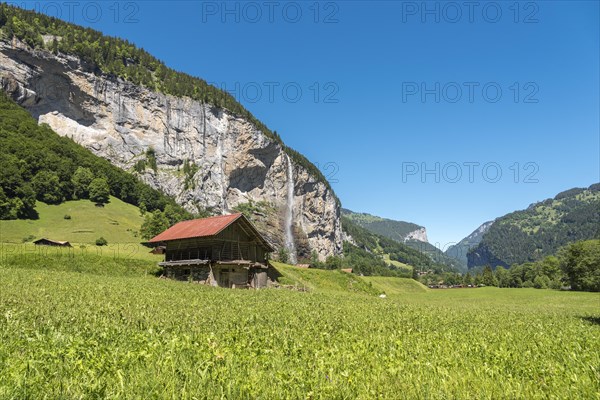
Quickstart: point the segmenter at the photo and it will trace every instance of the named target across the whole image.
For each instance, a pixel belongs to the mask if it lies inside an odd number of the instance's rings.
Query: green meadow
[[[4,246],[0,258],[1,287],[0,294],[0,399],[145,398],[202,399],[229,398],[288,399],[461,398],[484,399],[511,398],[600,398],[600,295],[596,293],[563,292],[548,290],[491,288],[431,290],[411,280],[399,278],[361,277],[337,271],[308,270],[276,263],[281,284],[291,289],[230,290],[156,278],[156,261],[114,254],[75,253],[66,249],[49,251],[15,251],[19,246]]]
[[[111,196],[110,202],[102,207],[98,207],[92,202],[88,200],[67,201],[58,205],[50,205],[37,201],[36,208],[40,219],[30,220],[0,220],[0,242],[22,243],[24,239],[33,240],[43,238],[65,241],[80,244],[94,244],[96,239],[102,236],[110,243],[138,243],[142,240],[137,235],[143,221],[138,208]]]

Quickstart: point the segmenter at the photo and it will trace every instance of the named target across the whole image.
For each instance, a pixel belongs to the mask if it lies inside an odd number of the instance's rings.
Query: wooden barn
[[[267,286],[268,254],[274,250],[252,224],[242,213],[218,216],[208,218],[184,221],[178,223],[151,239],[148,243],[158,246],[165,246],[165,260],[159,264],[167,277],[180,280],[191,280],[215,286],[234,288],[259,288]]]

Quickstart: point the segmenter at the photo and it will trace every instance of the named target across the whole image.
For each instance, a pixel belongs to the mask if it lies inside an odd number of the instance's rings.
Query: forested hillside
[[[364,213],[359,213],[346,209],[342,209],[342,213],[346,221],[363,228],[370,233],[381,236],[394,241],[398,243],[416,250],[421,253],[428,255],[434,264],[446,265],[451,270],[466,271],[466,260],[463,262],[459,259],[448,256],[438,248],[427,241],[426,230],[424,227],[413,223],[388,219]]]
[[[552,199],[548,199],[531,205],[525,210],[517,211],[498,218],[483,237],[481,242],[468,253],[468,264],[469,268],[488,265],[506,267],[511,265],[537,261],[549,255],[555,254],[559,248],[569,243],[596,238],[600,238],[600,184],[595,184],[587,188],[575,188],[561,193]]]
[[[0,90],[0,181],[0,219],[25,219],[38,217],[35,208],[36,200],[49,204],[59,204],[67,200],[78,199],[89,199],[99,204],[106,203],[110,195],[148,211],[164,210],[167,205],[182,218],[192,216],[187,213],[170,198],[140,181],[132,175],[114,166],[108,161],[94,155],[68,138],[59,136],[44,124],[38,125],[28,112],[16,104]]]
[[[376,262],[383,265],[389,264],[384,261],[384,256],[388,256],[390,261],[405,264],[411,266],[416,270],[421,271],[432,270],[437,272],[453,270],[448,266],[434,262],[431,258],[415,249],[383,236],[375,234],[360,226],[355,224],[346,217],[342,217],[343,228],[346,234],[349,235],[354,243],[347,241],[344,244],[344,253],[346,258],[361,257],[365,259],[370,259],[372,264]]]
[[[466,237],[459,241],[457,244],[449,246],[445,251],[444,254],[459,261],[466,271],[467,265],[467,255],[469,250],[477,246],[480,242],[483,236],[489,229],[493,223],[493,221],[489,221],[484,223],[480,226],[474,231]]]

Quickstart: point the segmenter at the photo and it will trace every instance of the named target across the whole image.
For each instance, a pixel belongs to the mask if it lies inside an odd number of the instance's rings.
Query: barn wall
[[[168,267],[164,267],[165,275],[169,278],[177,280],[185,281],[189,280],[198,281],[205,281],[209,280],[210,274],[210,267],[207,265],[201,265],[199,266],[188,266]]]
[[[256,237],[247,233],[248,229],[235,222],[218,235],[211,238],[197,238],[183,239],[168,241],[166,247],[166,255],[165,260],[170,261],[196,259],[203,259],[216,261],[239,260],[248,260],[256,262],[265,262],[267,251]]]
[[[243,266],[230,264],[186,266],[164,266],[165,276],[169,278],[181,281],[192,281],[221,287],[230,288],[234,286],[237,288],[247,287],[252,288],[263,288],[267,287],[269,278],[267,269],[261,268],[248,268]]]

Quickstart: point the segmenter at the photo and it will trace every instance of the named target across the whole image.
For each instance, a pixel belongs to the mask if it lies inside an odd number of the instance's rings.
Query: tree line
[[[355,223],[346,216],[342,216],[342,225],[345,232],[352,237],[358,248],[362,249],[380,259],[383,254],[389,254],[390,260],[399,262],[412,266],[417,270],[421,270],[448,271],[454,269],[449,266],[435,262],[431,257],[413,248],[381,235],[375,234]]]
[[[493,269],[489,266],[473,269],[464,275],[454,274],[424,276],[420,278],[422,282],[428,284],[435,284],[440,281],[447,285],[457,285],[494,286],[502,288],[520,288],[559,289],[569,287],[573,290],[600,292],[600,240],[588,240],[571,243],[561,248],[555,255],[547,256],[538,261],[514,264],[508,268],[499,266]]]

